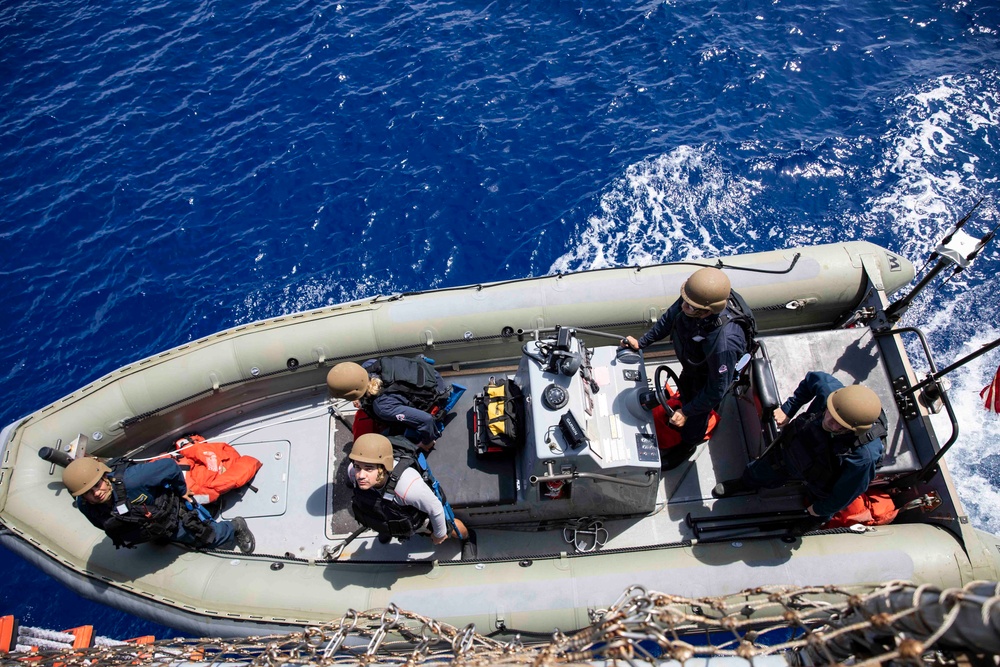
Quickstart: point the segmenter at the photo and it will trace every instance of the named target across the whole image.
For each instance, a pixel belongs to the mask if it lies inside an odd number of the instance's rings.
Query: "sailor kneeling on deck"
[[[404,540],[416,534],[429,535],[434,544],[440,544],[450,537],[462,539],[462,559],[474,558],[476,554],[474,538],[461,520],[454,518],[417,469],[417,461],[410,457],[394,458],[394,450],[389,439],[381,434],[369,433],[356,438],[349,455],[350,462],[347,472],[348,483],[354,488],[352,511],[358,523],[376,532],[381,543],[388,543],[393,537]]]
[[[243,518],[237,517],[230,521],[215,521],[204,508],[194,502],[188,491],[181,467],[172,459],[166,458],[143,463],[117,461],[110,467],[92,456],[72,460],[63,472],[63,483],[76,500],[75,504],[93,525],[105,531],[117,548],[124,547],[131,548],[146,541],[162,544],[174,541],[197,548],[220,549],[238,548],[242,553],[253,553],[255,546],[254,537]]]
[[[381,422],[379,430],[389,435],[405,434],[420,445],[426,451],[430,451],[443,428],[444,407],[452,391],[429,362],[420,357],[383,357],[369,360],[360,365],[352,362],[338,363],[327,374],[327,383],[331,396],[352,401],[369,416]]]
[[[664,456],[662,467],[669,470],[678,466],[691,457],[704,439],[712,411],[717,409],[732,384],[737,362],[750,348],[756,327],[752,313],[740,295],[731,289],[731,282],[722,270],[712,267],[705,267],[694,272],[681,286],[680,296],[639,340],[629,336],[622,341],[621,346],[641,350],[669,336],[682,369],[677,383],[682,405],[670,418],[670,424],[680,430],[681,442]]]
[[[765,487],[773,488],[791,481],[803,481],[812,501],[806,510],[815,518],[814,525],[824,523],[866,491],[874,478],[884,452],[883,438],[887,435],[887,421],[878,396],[869,388],[859,385],[845,386],[829,373],[813,371],[807,374],[794,393],[776,412],[776,419],[783,431],[758,459],[749,464],[741,477],[719,483],[712,492],[715,497],[724,497]],[[812,400],[807,412],[789,421],[801,406]]]

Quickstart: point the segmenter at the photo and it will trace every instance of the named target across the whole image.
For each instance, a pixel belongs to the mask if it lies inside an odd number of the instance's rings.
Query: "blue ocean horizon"
[[[981,234],[997,224],[1000,130],[1000,6],[984,1],[668,2],[285,2],[23,2],[0,4],[0,305],[8,317],[0,344],[1,424],[8,424],[129,362],[232,326],[301,310],[383,294],[611,266],[677,261],[844,240],[869,240],[922,264],[937,242],[979,197],[988,197],[970,224]],[[974,526],[1000,533],[1000,422],[981,408],[978,395],[1000,362],[993,353],[949,376],[964,434],[947,459]],[[997,247],[991,244],[971,269],[920,296],[905,322],[925,328],[941,366],[1000,335],[996,301]],[[14,555],[0,549],[0,615],[13,614],[25,625],[62,629],[90,623],[105,636],[176,636],[176,632],[78,597]]]

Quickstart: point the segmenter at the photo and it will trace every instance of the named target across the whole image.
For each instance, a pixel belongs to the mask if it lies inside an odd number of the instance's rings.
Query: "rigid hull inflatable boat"
[[[587,626],[593,609],[607,607],[631,584],[691,597],[722,595],[762,585],[869,585],[900,578],[945,587],[1000,578],[1000,539],[971,528],[940,455],[956,438],[938,442],[902,343],[914,330],[897,330],[885,313],[888,297],[915,277],[910,261],[863,241],[728,257],[699,265],[720,266],[755,312],[763,346],[720,408],[720,423],[687,463],[663,471],[651,412],[639,403],[660,366],[680,371],[669,343],[652,346],[641,355],[618,349],[621,336],[641,334],[671,305],[695,263],[612,269],[373,298],[242,325],[122,367],[3,429],[0,435],[0,542],[81,594],[198,636],[231,636],[279,632],[338,619],[349,611],[395,605],[457,626],[474,623],[481,632],[550,632]],[[355,528],[345,476],[353,406],[329,399],[324,377],[339,361],[418,353],[431,358],[447,381],[467,387],[428,460],[457,515],[478,532],[478,559],[462,561],[456,539],[436,547],[425,537],[381,544],[370,531],[348,541]],[[718,481],[738,476],[775,433],[766,415],[767,391],[786,398],[809,370],[827,370],[846,384],[863,383],[879,394],[889,419],[885,458],[874,486],[891,491],[901,512],[891,525],[795,534],[787,528],[806,506],[799,485],[717,500],[710,493]],[[256,553],[190,551],[173,545],[118,550],[74,508],[56,466],[38,455],[46,447],[74,456],[149,458],[170,451],[176,438],[194,431],[264,462],[250,487],[222,498],[221,517],[244,516],[256,537]],[[512,452],[482,456],[476,451],[474,398],[488,383],[508,378],[525,393],[524,444]],[[584,367],[559,367],[559,355],[584,359]]]

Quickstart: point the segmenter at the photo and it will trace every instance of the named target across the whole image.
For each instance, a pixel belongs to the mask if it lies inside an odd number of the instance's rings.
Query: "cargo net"
[[[541,636],[477,632],[475,626],[455,627],[396,607],[349,613],[335,622],[282,636],[229,639],[171,639],[138,646],[126,643],[82,649],[46,649],[0,655],[0,665],[175,665],[195,663],[215,665],[366,665],[406,666],[567,665],[648,665],[673,661],[703,664],[710,657],[756,665],[883,664],[950,664],[995,665],[1000,651],[1000,584],[976,581],[962,589],[943,590],[894,581],[879,587],[774,587],[751,589],[724,597],[688,598],[631,587],[611,607],[591,612],[592,625],[572,632]]]

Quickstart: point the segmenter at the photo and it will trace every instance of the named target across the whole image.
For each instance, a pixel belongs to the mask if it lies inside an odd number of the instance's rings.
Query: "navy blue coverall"
[[[384,392],[374,397],[370,404],[372,417],[388,425],[390,434],[401,435],[408,429],[413,429],[417,434],[420,443],[426,445],[435,440],[439,435],[439,427],[433,416],[426,411],[413,406],[410,399],[404,393]],[[361,365],[373,376],[377,376],[373,369],[378,360],[372,359],[365,362]],[[448,386],[441,376],[437,373],[437,384],[440,393],[447,394]]]
[[[866,490],[874,478],[884,451],[883,438],[875,437],[865,442],[852,431],[831,434],[821,427],[828,396],[845,385],[826,372],[813,371],[808,373],[791,396],[780,407],[790,418],[805,404],[812,401],[805,413],[793,419],[784,428],[790,433],[779,446],[774,447],[764,456],[749,464],[741,479],[751,488],[775,487],[791,481],[803,481],[813,500],[812,511],[825,522]]]
[[[703,440],[711,412],[718,407],[733,380],[736,363],[747,350],[747,341],[743,328],[736,322],[731,320],[723,325],[721,315],[711,315],[701,319],[688,316],[682,312],[682,301],[680,297],[637,342],[641,350],[670,335],[677,356],[682,366],[678,388],[686,421],[680,432],[681,442],[677,449],[690,452]]]
[[[158,497],[164,494],[171,494],[181,497],[187,493],[187,489],[182,470],[175,460],[167,458],[144,463],[131,464],[125,468],[122,481],[127,496],[133,506],[152,505]],[[229,549],[235,545],[235,530],[230,521],[214,521],[202,508],[201,519],[214,527],[214,537],[210,544],[196,545],[196,540],[184,527],[182,522],[178,522],[178,527],[173,540],[181,543],[208,548]],[[78,497],[75,504],[93,525],[103,530],[105,523],[116,509],[123,506],[123,499],[116,498],[113,493],[110,502],[95,504],[89,503]],[[137,530],[133,544],[141,541]]]

